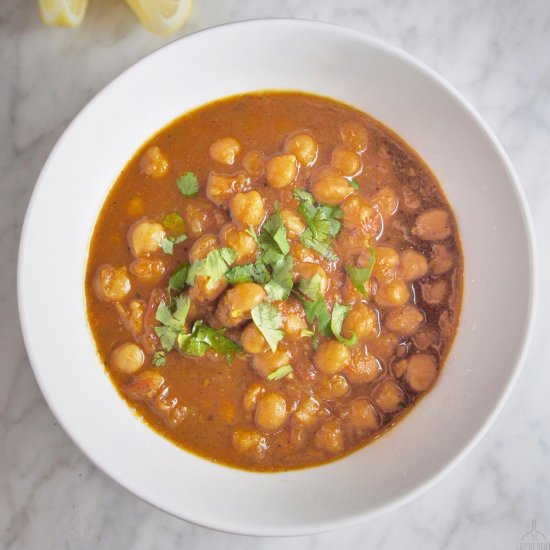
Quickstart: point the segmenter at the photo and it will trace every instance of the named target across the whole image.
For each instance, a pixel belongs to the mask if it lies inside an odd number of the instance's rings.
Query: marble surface
[[[538,238],[541,286],[537,326],[522,376],[498,420],[478,446],[450,475],[414,502],[382,517],[345,530],[316,536],[290,539],[256,539],[215,532],[180,521],[137,499],[97,470],[60,429],[43,400],[32,373],[20,335],[15,293],[17,248],[25,209],[41,166],[66,125],[96,92],[133,62],[168,41],[148,34],[135,20],[122,0],[92,0],[84,26],[76,32],[42,27],[34,1],[3,0],[0,5],[0,511],[0,547],[4,549],[64,548],[77,549],[272,549],[276,548],[321,550],[331,548],[424,549],[513,549],[537,519],[537,529],[550,539],[550,338],[550,251],[545,239],[550,233],[550,6],[549,0],[460,0],[397,1],[393,0],[198,0],[192,17],[180,35],[217,24],[242,19],[279,16],[315,19],[352,27],[400,46],[438,71],[471,101],[496,132],[514,162],[530,202]]]

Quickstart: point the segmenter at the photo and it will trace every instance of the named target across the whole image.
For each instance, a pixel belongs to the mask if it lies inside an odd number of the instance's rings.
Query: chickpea
[[[235,138],[229,137],[221,138],[213,142],[209,149],[210,157],[215,161],[227,165],[233,165],[235,158],[240,151],[240,144]]]
[[[340,136],[343,142],[354,151],[361,152],[365,151],[369,142],[369,134],[366,128],[357,122],[350,121],[342,126],[340,129]]]
[[[340,420],[329,420],[322,425],[316,432],[314,438],[315,447],[332,454],[338,453],[343,451],[345,447],[345,441],[344,432]]]
[[[401,253],[399,264],[399,272],[404,281],[409,282],[415,281],[425,276],[428,271],[428,266],[427,261],[423,254],[411,249],[407,249]]]
[[[165,230],[161,223],[150,221],[141,221],[132,225],[128,234],[128,242],[132,252],[135,257],[141,257],[157,251],[161,248],[161,244],[166,235]]]
[[[372,397],[377,407],[383,411],[390,413],[398,410],[406,405],[406,396],[403,390],[396,382],[391,379],[386,379],[378,384],[374,389],[372,393]]]
[[[253,322],[250,322],[244,329],[241,334],[241,343],[245,352],[253,354],[258,354],[267,351],[269,347],[268,344],[263,335]]]
[[[277,155],[270,159],[267,164],[266,169],[267,180],[270,186],[276,188],[280,188],[285,187],[293,183],[296,179],[298,172],[297,158],[293,154]]]
[[[239,230],[234,224],[230,223],[223,226],[220,231],[220,240],[223,245],[231,248],[236,252],[237,256],[235,264],[240,265],[254,261],[259,251],[256,241],[248,231],[244,230]]]
[[[265,393],[265,387],[259,384],[253,383],[247,390],[244,396],[243,400],[243,404],[244,410],[248,412],[252,411],[256,408],[256,404],[259,396]]]
[[[128,271],[126,267],[115,268],[109,265],[103,265],[98,268],[93,278],[92,285],[97,297],[104,301],[122,301],[131,290],[131,283],[128,275]]]
[[[300,216],[296,213],[292,211],[287,209],[281,210],[281,215],[289,238],[295,238],[301,235],[305,231],[306,227],[305,223]]]
[[[373,243],[374,239],[372,234],[365,233],[361,230],[351,230],[345,229],[340,231],[337,237],[337,242],[341,257],[343,256],[347,258],[349,263],[353,263],[353,258],[360,255],[364,252],[369,250]]]
[[[265,216],[265,210],[263,200],[261,196],[257,191],[253,190],[245,193],[238,193],[231,198],[229,205],[231,216],[234,223],[238,226],[245,228],[250,225],[257,227],[261,224]]]
[[[350,364],[351,360],[351,355],[348,347],[344,344],[336,340],[326,340],[320,344],[316,352],[314,361],[317,368],[322,372],[328,374],[332,374],[340,372]]]
[[[405,306],[390,309],[386,315],[384,322],[385,327],[393,332],[402,336],[412,336],[419,330],[424,321],[424,314],[414,305],[410,304]]]
[[[316,274],[319,281],[319,285],[320,291],[323,295],[327,291],[328,285],[328,278],[327,274],[323,268],[316,264],[308,262],[294,264],[294,272],[295,278],[298,282],[302,281],[307,282],[311,281]]]
[[[402,359],[400,360],[395,362],[392,366],[392,370],[396,378],[402,378],[407,368],[408,364],[408,363],[407,359]]]
[[[245,174],[239,173],[232,175],[224,175],[211,172],[207,181],[206,192],[208,199],[219,206],[227,206],[232,196],[237,193],[248,191],[250,187],[250,180]]]
[[[408,359],[405,376],[408,384],[414,391],[419,392],[425,391],[431,387],[435,380],[437,375],[437,371],[435,358],[431,355],[423,353],[413,355]]]
[[[437,346],[439,338],[436,329],[431,326],[425,326],[413,337],[413,342],[416,347],[421,350],[425,350],[432,346]]]
[[[448,294],[448,285],[446,279],[442,279],[421,285],[422,287],[422,296],[425,302],[431,305],[435,305],[443,303],[446,298]]]
[[[284,318],[283,326],[283,330],[288,338],[293,339],[297,339],[302,337],[302,332],[308,329],[308,325],[305,318],[305,314],[302,309],[302,312],[294,311],[288,312]]]
[[[280,347],[274,352],[269,350],[255,355],[252,360],[252,366],[255,372],[261,377],[266,378],[273,372],[279,368],[288,365],[290,362],[290,356],[288,352]]]
[[[342,222],[345,228],[352,230],[358,229],[365,233],[372,235],[377,235],[381,229],[381,223],[379,215],[376,210],[369,205],[365,199],[356,193],[353,193],[346,197],[341,206],[343,213]]]
[[[339,373],[328,377],[324,377],[320,379],[317,388],[318,397],[324,400],[330,400],[337,399],[346,395],[350,390],[349,385],[345,377]]]
[[[350,338],[354,332],[359,341],[367,341],[377,337],[379,333],[379,323],[378,316],[375,310],[365,303],[356,303],[347,314],[342,325],[342,335],[346,338]]]
[[[207,257],[208,253],[216,249],[220,248],[220,243],[217,236],[213,234],[208,233],[203,235],[196,240],[189,251],[188,257],[190,262],[192,262],[204,259]]]
[[[257,402],[255,416],[255,422],[259,429],[265,432],[270,433],[277,431],[284,425],[289,415],[285,398],[280,394],[275,392],[271,392],[260,396]]]
[[[349,381],[353,384],[358,384],[369,383],[375,380],[381,375],[383,370],[381,365],[374,355],[368,354],[366,349],[358,348],[352,348],[352,358],[350,363],[343,372]]]
[[[410,297],[410,292],[408,287],[403,280],[397,278],[384,285],[380,285],[375,295],[375,300],[378,305],[382,307],[400,306],[406,303]]]
[[[126,374],[133,374],[143,366],[145,358],[143,351],[138,345],[132,342],[127,342],[120,345],[111,352],[110,361],[112,367]]]
[[[155,178],[160,178],[166,175],[169,169],[169,163],[165,156],[157,146],[152,146],[146,150],[139,163],[139,168],[141,173],[147,176],[151,176]]]
[[[223,278],[213,282],[209,277],[203,276],[197,276],[192,287],[189,289],[189,297],[193,300],[199,303],[211,302],[215,300],[224,292],[228,285],[227,281]]]
[[[399,263],[399,255],[395,249],[388,247],[375,247],[375,261],[372,273],[381,283],[389,283],[396,276]],[[360,267],[366,267],[370,260],[370,253],[364,253],[360,256],[361,261]],[[367,265],[362,265],[364,262]]]
[[[336,206],[343,202],[345,198],[353,193],[354,189],[346,178],[340,175],[326,171],[315,180],[311,186],[311,191],[316,201],[320,203]]]
[[[264,171],[265,167],[265,159],[263,155],[258,151],[249,151],[244,157],[242,162],[244,168],[247,173],[254,177],[258,177]]]
[[[234,286],[225,293],[218,305],[216,311],[218,317],[224,326],[229,327],[237,326],[245,320],[251,318],[251,310],[257,305],[266,299],[267,295],[263,287],[255,283],[247,282],[243,283],[239,283]]]
[[[309,428],[313,427],[321,418],[327,414],[327,411],[322,408],[318,400],[311,396],[309,396],[300,402],[292,418],[292,422],[297,425]]]
[[[382,216],[385,220],[394,215],[398,208],[399,204],[398,196],[395,190],[388,186],[379,190],[370,200],[371,204]]]
[[[455,257],[454,253],[441,244],[433,245],[433,252],[431,260],[429,264],[429,268],[432,273],[436,275],[441,275],[450,271],[455,265]]]
[[[366,399],[362,398],[358,398],[350,402],[344,409],[341,414],[342,417],[348,421],[349,425],[359,432],[364,433],[374,432],[380,425],[381,418],[372,403]]]
[[[227,220],[227,218],[224,210],[213,205],[208,199],[195,198],[190,202],[185,205],[184,215],[187,232],[190,238],[197,238],[207,232],[217,232],[220,228]]]
[[[317,142],[310,135],[304,134],[299,134],[288,137],[285,143],[285,151],[294,155],[298,160],[302,166],[308,167],[313,165],[317,159],[318,149]]]
[[[417,217],[414,225],[411,231],[412,234],[424,240],[437,241],[444,240],[451,236],[452,230],[450,217],[448,212],[442,209],[435,208],[422,213]]]
[[[345,147],[335,147],[332,153],[331,162],[332,166],[338,170],[343,176],[353,177],[361,172],[363,165],[360,155],[354,151]]]
[[[131,398],[143,400],[154,398],[164,384],[164,377],[156,370],[145,370],[137,375],[133,380],[123,388],[124,393]]]
[[[369,353],[373,354],[380,361],[387,363],[391,360],[400,344],[400,339],[395,333],[382,329],[379,337],[369,342]]]
[[[237,452],[242,453],[253,451],[262,454],[266,450],[267,446],[265,439],[259,431],[249,428],[240,428],[233,431],[232,442],[233,447]]]
[[[143,332],[144,328],[145,304],[143,300],[132,299],[127,308],[118,303],[114,303],[119,314],[126,329],[130,331],[136,337]]]
[[[155,284],[159,282],[165,272],[165,266],[163,261],[144,258],[137,258],[129,265],[130,272],[144,283]]]

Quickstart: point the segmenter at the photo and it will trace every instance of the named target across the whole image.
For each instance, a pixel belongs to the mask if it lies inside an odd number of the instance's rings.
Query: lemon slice
[[[38,0],[41,17],[44,23],[48,25],[56,25],[74,28],[78,27],[83,21],[89,0]]]
[[[159,35],[165,35],[174,32],[182,27],[189,17],[192,10],[193,0],[126,0],[127,3],[147,29],[152,32]]]

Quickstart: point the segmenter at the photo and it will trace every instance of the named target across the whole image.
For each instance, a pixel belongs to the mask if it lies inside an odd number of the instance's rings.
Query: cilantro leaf
[[[356,344],[357,338],[355,331],[352,335],[349,339],[344,338],[341,334],[341,328],[346,315],[350,309],[350,306],[341,304],[336,302],[333,307],[331,318],[331,324],[330,326],[335,338],[340,342],[348,346],[352,346]]]
[[[315,332],[310,330],[304,329],[303,329],[300,334],[301,337],[313,337],[315,334]]]
[[[321,283],[322,285],[322,277],[320,273],[315,273],[311,279],[308,279],[304,277],[300,278],[298,286],[299,291],[311,300],[315,301],[322,298]]]
[[[227,329],[214,329],[205,324],[202,320],[196,321],[190,334],[181,334],[177,336],[178,345],[184,354],[195,356],[204,356],[209,349],[212,349],[218,353],[227,357],[228,361],[231,361],[234,355],[242,349],[240,345],[224,335]]]
[[[163,351],[155,351],[153,355],[152,361],[153,365],[158,366],[163,366],[166,362],[165,352]]]
[[[259,284],[264,284],[268,282],[271,276],[267,270],[266,266],[260,262],[250,263],[233,267],[225,275],[228,282],[233,285],[238,283],[247,282],[255,282]]]
[[[293,372],[293,369],[291,365],[285,365],[278,368],[267,376],[267,379],[271,381],[281,379],[289,375],[289,374]]]
[[[278,342],[282,340],[285,335],[281,329],[283,325],[283,319],[280,313],[276,307],[268,301],[264,301],[254,307],[251,312],[252,318],[253,321],[265,338],[273,353],[276,350]]]
[[[367,291],[364,284],[370,279],[375,261],[375,255],[374,248],[370,246],[370,253],[367,267],[359,268],[349,265],[344,266],[348,275],[355,288],[363,295],[367,296]]]
[[[180,228],[184,226],[184,221],[182,217],[176,212],[172,212],[167,214],[162,221],[162,225],[167,228],[170,229]]]
[[[258,242],[262,252],[261,260],[264,264],[273,266],[290,252],[290,245],[287,236],[286,228],[284,225],[281,213],[277,209],[274,214],[268,218],[262,227],[261,233],[258,237]]]
[[[210,278],[206,287],[210,287],[224,276],[229,270],[231,265],[235,260],[237,256],[234,250],[228,247],[225,247],[210,251],[204,259],[193,262],[190,267],[188,272],[186,281],[188,285],[193,285],[197,276],[204,276]]]
[[[169,282],[167,290],[170,295],[171,290],[179,291],[183,290],[186,280],[189,268],[189,264],[185,263],[182,263],[173,271],[169,279]]]
[[[176,184],[180,192],[185,196],[196,196],[199,190],[199,186],[198,181],[196,175],[192,172],[188,172],[181,176],[177,179]]]
[[[183,242],[188,238],[186,234],[182,234],[178,236],[169,236],[164,238],[161,242],[161,247],[164,253],[171,255],[173,254],[174,245]]]
[[[318,252],[325,257],[335,261],[337,257],[332,250],[330,243],[331,238],[335,237],[339,232],[341,227],[341,223],[338,218],[342,218],[342,212],[339,208],[326,205],[316,205],[312,194],[306,191],[299,189],[294,189],[293,195],[301,202],[298,209],[304,218],[308,226],[300,237],[302,244]]]
[[[163,325],[154,327],[156,333],[160,340],[162,348],[166,351],[171,351],[178,336],[183,331],[185,322],[191,303],[189,297],[185,296],[180,296],[176,299],[174,313],[164,302],[160,302],[157,308],[155,318]]]
[[[333,335],[330,327],[330,317],[327,309],[327,305],[323,297],[320,298],[314,301],[310,301],[300,296],[298,296],[304,308],[308,322],[312,324],[317,321],[320,332],[329,338]]]
[[[269,298],[272,300],[286,300],[290,294],[293,286],[293,260],[292,255],[288,254],[272,266],[273,270],[272,279],[265,285],[265,289]]]
[[[354,179],[352,178],[350,182],[350,184],[354,189],[358,190],[360,186],[358,182]]]

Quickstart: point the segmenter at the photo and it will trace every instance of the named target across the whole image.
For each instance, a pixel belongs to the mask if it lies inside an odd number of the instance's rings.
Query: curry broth
[[[92,238],[86,274],[87,314],[98,352],[120,394],[151,427],[176,444],[210,460],[247,469],[270,471],[310,466],[338,458],[368,443],[410,410],[424,391],[414,391],[396,373],[397,362],[417,354],[430,354],[440,371],[458,325],[462,290],[462,258],[457,229],[452,212],[437,181],[417,155],[400,138],[367,115],[332,100],[299,93],[266,92],[227,98],[204,106],[173,121],[145,144],[127,164],[110,192],[101,211]],[[421,279],[406,283],[411,295],[407,303],[415,304],[425,317],[421,330],[410,336],[398,336],[390,346],[383,342],[396,336],[383,327],[389,308],[377,306],[372,296],[355,298],[373,306],[380,323],[380,337],[363,345],[376,358],[381,370],[373,381],[355,384],[347,380],[348,391],[340,397],[323,400],[319,395],[320,380],[346,375],[321,373],[315,366],[315,353],[310,336],[283,341],[291,360],[292,376],[268,381],[252,367],[250,354],[236,354],[231,364],[223,357],[190,357],[171,350],[163,366],[152,366],[152,354],[146,351],[143,369],[161,372],[172,399],[187,407],[182,421],[168,422],[149,398],[130,398],[125,388],[136,378],[109,366],[113,349],[126,341],[141,341],[120,317],[130,298],[149,305],[153,289],[166,289],[171,273],[188,258],[195,236],[175,246],[173,254],[153,253],[164,263],[164,274],[153,284],[130,274],[131,292],[119,303],[99,298],[93,282],[100,265],[129,266],[135,258],[127,239],[128,230],[141,219],[163,220],[167,213],[177,211],[188,225],[190,215],[199,211],[201,233],[218,233],[222,225],[231,220],[226,208],[214,205],[206,196],[206,183],[212,171],[228,175],[243,170],[241,162],[247,151],[261,151],[267,159],[282,152],[287,136],[303,131],[316,139],[319,150],[313,168],[300,167],[296,182],[280,189],[268,185],[265,172],[252,179],[251,188],[262,194],[267,216],[274,213],[274,204],[296,210],[297,202],[292,192],[294,187],[307,189],[319,166],[331,166],[333,149],[342,144],[340,128],[351,120],[368,129],[368,149],[360,154],[364,170],[353,178],[360,186],[357,193],[368,201],[382,189],[392,188],[400,201],[396,213],[384,221],[380,239],[372,238],[373,246],[392,247],[400,253],[409,247],[421,253],[431,267],[443,245],[453,261],[452,269],[436,275],[431,268]],[[253,383],[285,396],[289,414],[280,430],[262,433],[264,449],[248,452],[232,444],[237,428],[256,430],[253,411],[244,411],[243,396]],[[443,209],[448,213],[453,235],[441,240],[419,239],[411,230],[420,213],[432,209]],[[330,261],[317,254],[314,262],[326,271],[330,283],[324,297],[329,307],[342,299],[346,276],[342,263]],[[348,426],[350,402],[364,397],[379,417],[379,426],[369,431]],[[312,393],[325,411],[311,429],[297,429],[292,416],[299,404]],[[385,411],[375,405],[373,394],[384,380],[392,380],[403,392],[404,398],[397,411]],[[209,154],[210,144],[227,135],[237,139],[241,148],[232,167],[215,162]],[[144,174],[140,161],[150,147],[157,146],[169,163],[167,175],[157,178]],[[345,446],[330,451],[320,443],[320,425],[336,422]],[[335,239],[332,246],[337,256],[351,264],[358,255],[353,251],[352,232]],[[184,197],[175,183],[179,176],[193,171],[200,185],[198,197]],[[202,318],[212,327],[219,328],[219,298],[202,304]],[[239,342],[244,324],[229,328],[226,335]],[[282,311],[294,303],[290,297]]]

